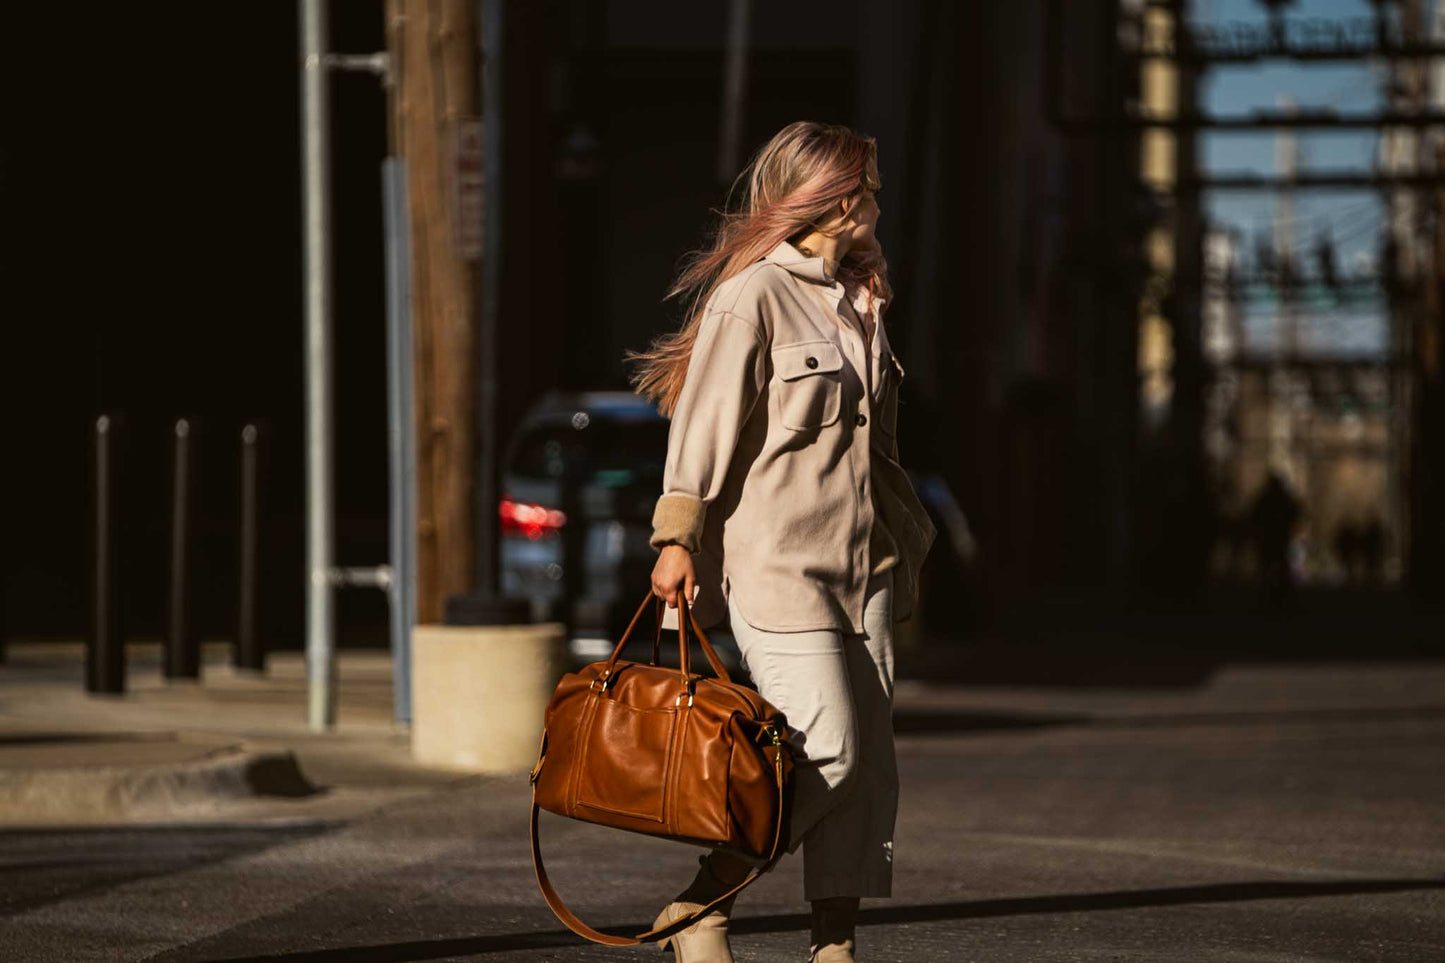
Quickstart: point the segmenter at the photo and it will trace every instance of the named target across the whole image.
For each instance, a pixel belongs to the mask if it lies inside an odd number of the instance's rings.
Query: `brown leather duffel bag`
[[[664,602],[649,591],[610,657],[562,677],[547,707],[540,756],[532,772],[531,842],[538,884],[550,908],[569,929],[595,942],[620,946],[661,939],[687,928],[724,900],[748,886],[774,865],[786,848],[792,758],[784,715],[752,689],[733,682],[679,591],[679,667],[658,665]],[[740,884],[696,912],[663,927],[631,937],[603,934],[585,924],[567,908],[550,884],[543,865],[538,842],[538,808],[583,821],[704,846],[725,846],[768,861]],[[650,598],[654,600],[658,627],[648,664],[619,658]],[[708,678],[690,671],[687,627],[690,623],[716,678]]]

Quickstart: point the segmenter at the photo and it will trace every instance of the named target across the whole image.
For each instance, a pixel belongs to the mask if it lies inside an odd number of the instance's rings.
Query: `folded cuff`
[[[663,494],[656,503],[652,519],[653,531],[650,541],[651,547],[660,552],[665,543],[674,542],[687,548],[690,553],[695,554],[699,551],[707,503],[695,496],[679,493]]]

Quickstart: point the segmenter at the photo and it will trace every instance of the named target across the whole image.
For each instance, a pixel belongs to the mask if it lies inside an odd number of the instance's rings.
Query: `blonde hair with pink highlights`
[[[670,417],[682,388],[705,306],[719,285],[771,251],[781,240],[798,241],[814,231],[832,236],[839,228],[823,220],[842,201],[850,213],[865,190],[876,190],[882,185],[869,179],[876,166],[876,141],[844,126],[801,121],[786,126],[760,148],[734,182],[748,185],[736,210],[712,210],[720,219],[710,247],[692,252],[684,258],[685,268],[662,300],[691,295],[686,321],[680,330],[655,338],[647,351],[624,353],[624,360],[638,363],[630,380],[635,392],[653,402],[664,415]],[[835,274],[847,287],[866,286],[870,299],[882,299],[883,310],[892,297],[885,259],[877,245],[847,251]]]

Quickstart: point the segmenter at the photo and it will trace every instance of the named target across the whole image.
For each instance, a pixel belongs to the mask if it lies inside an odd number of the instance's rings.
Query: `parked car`
[[[501,483],[501,576],[503,592],[529,598],[535,620],[568,622],[570,657],[579,665],[606,658],[650,589],[650,576],[658,554],[650,547],[652,512],[662,487],[669,423],[649,402],[625,390],[571,393],[551,392],[530,408],[504,453]],[[938,527],[939,536],[922,573],[918,614],[894,639],[900,650],[923,644],[920,631],[955,633],[970,624],[978,601],[970,574],[976,548],[964,515],[942,476],[909,472],[917,493]],[[725,621],[706,630],[729,671],[745,679],[735,639]],[[650,611],[640,619],[630,642],[632,658],[645,658],[656,630]],[[676,633],[664,632],[663,661],[676,664]],[[934,599],[948,599],[946,608],[929,604]],[[701,652],[694,646],[692,660],[701,665]]]
[[[530,409],[504,452],[499,510],[501,522],[500,576],[504,593],[529,598],[535,620],[568,622],[570,655],[578,665],[606,658],[647,594],[657,555],[650,545],[652,511],[661,492],[669,423],[647,400],[625,390],[575,393],[550,392]],[[731,673],[743,672],[735,640],[725,623],[706,632]],[[639,620],[629,644],[633,658],[645,658],[656,630],[650,611]],[[676,662],[676,633],[664,632],[663,661]],[[695,646],[692,659],[703,658]]]

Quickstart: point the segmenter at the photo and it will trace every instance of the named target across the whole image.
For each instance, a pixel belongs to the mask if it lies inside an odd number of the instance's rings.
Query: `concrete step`
[[[103,738],[58,733],[52,737],[9,737],[0,744],[0,826],[147,822],[213,815],[233,803],[267,797],[302,799],[323,792],[305,777],[293,753],[213,740],[185,740],[142,733],[132,738],[110,733]]]

